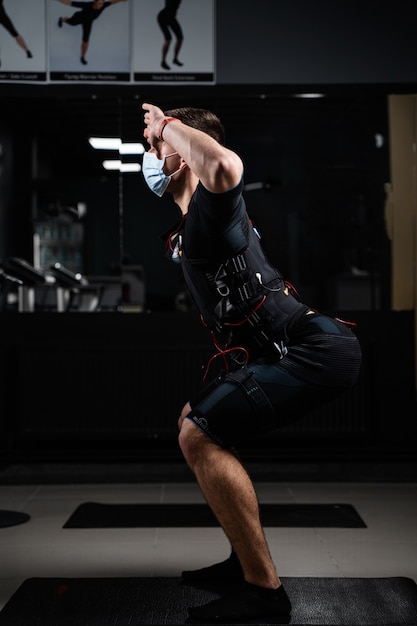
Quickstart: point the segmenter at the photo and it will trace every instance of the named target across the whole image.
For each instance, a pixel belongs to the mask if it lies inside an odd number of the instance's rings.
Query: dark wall
[[[218,58],[217,79],[219,83],[232,84],[269,84],[273,83],[295,85],[350,84],[390,84],[413,83],[417,78],[417,71],[415,61],[417,57],[416,4],[411,0],[392,1],[354,0],[347,3],[340,3],[324,0],[313,2],[306,0],[259,0],[255,3],[237,0],[217,1],[217,54]]]
[[[7,256],[10,250],[9,246],[8,235],[11,231],[11,213],[10,208],[11,204],[12,182],[12,176],[11,167],[12,159],[10,156],[12,149],[12,145],[10,129],[2,126],[0,132],[0,260],[3,255]]]
[[[207,331],[194,313],[117,314],[111,313],[58,315],[22,313],[18,315],[3,315],[3,337],[0,353],[0,375],[3,382],[0,428],[0,452],[3,460],[77,460],[114,459],[119,460],[157,458],[155,451],[166,461],[164,450],[177,452],[177,420],[182,406],[200,385],[205,364],[214,351]],[[378,313],[354,311],[345,313],[343,318],[355,321],[363,353],[362,369],[356,385],[337,400],[276,431],[242,446],[256,458],[262,440],[263,460],[308,460],[323,454],[329,460],[364,458],[368,462],[378,459],[387,461],[407,455],[414,450],[415,398],[412,392],[413,380],[412,312]],[[387,337],[395,337],[395,341],[387,345]]]

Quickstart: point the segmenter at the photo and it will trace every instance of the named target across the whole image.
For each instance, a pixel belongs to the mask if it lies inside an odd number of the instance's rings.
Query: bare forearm
[[[207,134],[183,124],[172,123],[165,126],[163,136],[165,141],[177,151],[207,189],[214,192],[221,192],[229,189],[237,185],[242,175],[242,163],[239,157],[233,152],[221,145]]]

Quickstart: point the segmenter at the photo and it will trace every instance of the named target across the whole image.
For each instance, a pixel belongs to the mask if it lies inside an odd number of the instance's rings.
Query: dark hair
[[[210,111],[201,108],[187,107],[181,107],[179,108],[171,109],[164,112],[166,116],[178,118],[183,123],[193,128],[195,128],[207,134],[215,139],[220,145],[225,145],[225,133],[223,125],[218,117]]]

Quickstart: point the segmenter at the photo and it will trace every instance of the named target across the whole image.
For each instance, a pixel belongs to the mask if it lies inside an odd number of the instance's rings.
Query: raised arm
[[[163,141],[179,154],[191,170],[208,190],[217,193],[226,191],[236,186],[239,182],[243,173],[243,164],[240,158],[236,153],[221,145],[208,134],[176,121],[168,123],[163,127]],[[145,111],[144,120],[146,127],[143,135],[158,154],[162,141],[159,135],[162,123],[166,117],[160,108],[148,103],[143,103],[142,107]]]

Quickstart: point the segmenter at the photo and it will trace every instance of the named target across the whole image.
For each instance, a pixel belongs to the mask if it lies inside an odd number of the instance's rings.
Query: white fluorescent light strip
[[[121,143],[119,150],[120,155],[121,154],[142,154],[146,151],[142,143],[135,143],[131,142],[133,143]]]
[[[94,149],[111,150],[117,150],[121,154],[143,154],[145,151],[144,144],[137,142],[129,142],[123,143],[120,138],[110,138],[92,137],[88,139],[90,144]]]
[[[320,93],[315,93],[309,92],[311,93],[303,93],[295,94],[296,99],[297,98],[310,99],[324,98],[324,94]]]
[[[103,167],[107,170],[120,170],[121,162],[120,160],[106,160],[104,161],[103,162]]]
[[[138,163],[122,163],[120,166],[120,172],[137,172],[141,171],[141,165]]]
[[[106,170],[110,170],[124,172],[138,172],[142,169],[139,163],[123,163],[119,160],[107,160],[103,162],[103,166]]]
[[[122,143],[120,138],[112,138],[90,137],[89,142],[92,147],[96,149],[113,150],[119,150]]]

